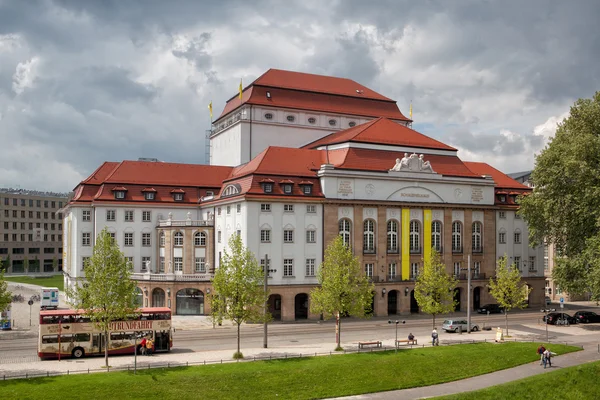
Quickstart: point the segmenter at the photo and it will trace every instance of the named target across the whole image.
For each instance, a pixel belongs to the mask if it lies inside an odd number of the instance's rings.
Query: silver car
[[[445,320],[442,325],[442,329],[448,332],[458,332],[462,326],[462,332],[467,332],[468,325],[467,320],[459,319],[454,320]],[[478,331],[479,329],[478,325],[474,323],[471,323],[471,331]]]

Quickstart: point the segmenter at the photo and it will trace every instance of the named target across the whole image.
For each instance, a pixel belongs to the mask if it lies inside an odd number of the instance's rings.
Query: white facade
[[[268,254],[269,260],[269,269],[277,271],[270,273],[269,285],[312,284],[317,284],[316,273],[322,261],[323,247],[323,229],[322,225],[323,215],[322,205],[318,203],[267,201],[241,201],[216,206],[215,219],[215,235],[216,239],[215,252],[215,264],[218,269],[220,258],[224,253],[229,237],[239,231],[244,244],[255,256],[259,264]],[[314,275],[311,267],[307,276],[307,263],[314,264]],[[238,203],[241,207],[238,214]],[[227,211],[228,206],[230,210],[229,215]]]
[[[298,148],[321,138],[333,132],[359,125],[372,120],[372,118],[338,114],[330,114],[298,110],[273,108],[247,105],[215,124],[214,131],[210,139],[210,165],[235,166],[246,163],[270,146]]]
[[[523,277],[537,277],[544,276],[544,246],[538,246],[534,248],[529,246],[528,229],[526,222],[517,216],[515,211],[510,210],[496,212],[496,249],[497,259],[505,255],[509,264],[515,263],[521,272]]]

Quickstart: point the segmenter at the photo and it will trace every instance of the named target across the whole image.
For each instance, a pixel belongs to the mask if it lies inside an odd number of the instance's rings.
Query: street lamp
[[[408,296],[409,292],[409,288],[407,287],[406,286],[404,290],[405,296],[405,297]]]
[[[548,329],[548,312],[554,312],[557,310],[555,309],[545,309],[547,308],[540,310],[541,312],[545,313],[544,319],[545,323],[546,333],[546,340],[547,344],[549,342]]]
[[[382,297],[385,297],[386,291],[386,290],[384,287],[382,290]]]
[[[396,321],[390,320],[388,320],[388,324],[390,324],[394,323],[395,325],[395,352],[397,352],[398,346],[397,340],[398,326],[401,321],[403,325],[404,323],[405,325],[405,320],[399,321],[401,320],[394,320]]]

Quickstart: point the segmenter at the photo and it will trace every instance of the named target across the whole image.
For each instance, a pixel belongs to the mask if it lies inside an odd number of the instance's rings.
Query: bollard
[[[90,373],[90,369],[88,367],[88,375]]]

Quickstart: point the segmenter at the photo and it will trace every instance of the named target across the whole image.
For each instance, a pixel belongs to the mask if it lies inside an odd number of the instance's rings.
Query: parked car
[[[545,322],[549,323],[547,324],[557,325],[564,324],[565,320],[569,324],[575,324],[576,322],[575,318],[574,318],[568,314],[559,312],[554,312],[547,314],[547,319],[545,315],[542,319]]]
[[[600,322],[600,315],[596,314],[595,312],[587,311],[578,311],[573,316],[577,323],[587,323]]]
[[[496,304],[486,304],[478,309],[477,312],[481,314],[486,314],[489,312],[490,314],[497,313],[502,313],[503,309],[500,305]]]
[[[462,332],[467,332],[468,325],[467,320],[445,320],[442,325],[442,329],[448,332],[458,332],[462,326]],[[479,331],[479,327],[476,323],[471,323],[471,331]]]

